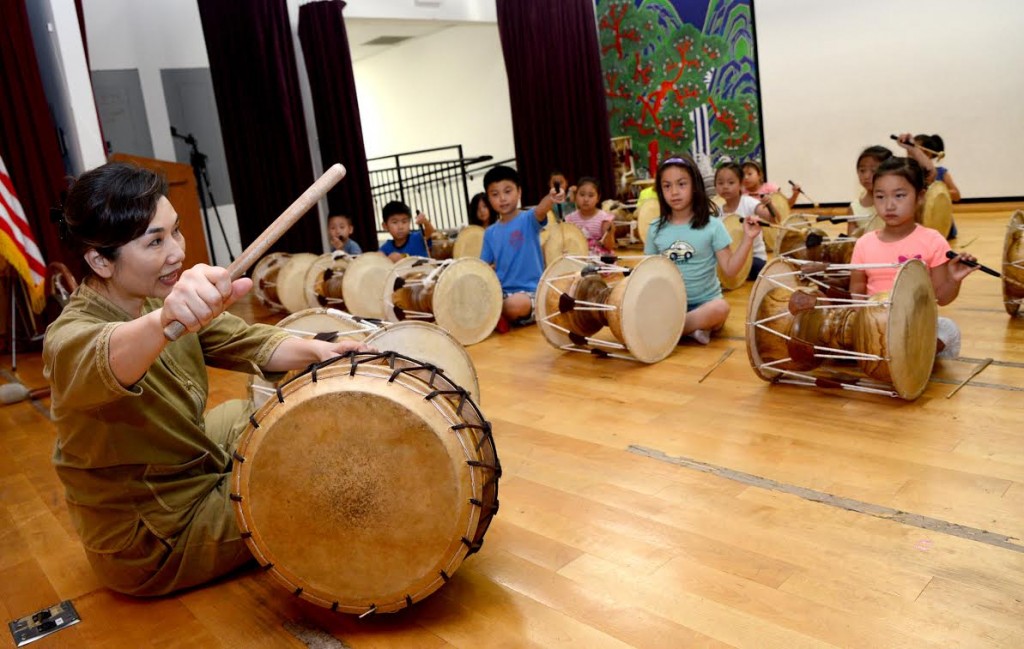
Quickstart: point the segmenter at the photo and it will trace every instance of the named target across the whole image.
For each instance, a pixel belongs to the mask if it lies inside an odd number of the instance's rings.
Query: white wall
[[[859,0],[855,2],[823,2],[819,0],[755,0],[755,11],[764,121],[766,161],[772,181],[783,186],[788,178],[800,183],[817,202],[850,201],[859,189],[854,171],[857,154],[868,145],[881,144],[902,152],[888,136],[898,132],[940,133],[948,151],[945,163],[966,198],[991,198],[1024,195],[1024,182],[1018,172],[1018,148],[1024,140],[1024,50],[1018,43],[1024,22],[1024,4],[1016,0],[990,0],[967,3],[956,0]]]
[[[496,24],[464,24],[447,28],[428,36],[409,41],[353,64],[366,149],[369,157],[456,144],[463,144],[465,156],[489,154],[500,160],[515,157],[507,78]]]

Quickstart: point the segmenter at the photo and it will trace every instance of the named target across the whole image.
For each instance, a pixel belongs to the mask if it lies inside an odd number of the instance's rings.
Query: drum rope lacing
[[[479,511],[478,517],[468,517],[466,533],[458,540],[466,549],[465,555],[455,551],[447,560],[445,567],[440,569],[435,580],[426,584],[421,590],[403,597],[406,607],[438,589],[437,580],[446,583],[465,557],[476,553],[482,546],[483,537],[499,507],[498,482],[502,472],[495,445],[491,423],[487,421],[467,390],[457,385],[446,376],[443,369],[393,351],[375,353],[350,351],[322,362],[311,364],[306,371],[277,386],[276,391],[280,404],[285,402],[282,388],[308,375],[312,384],[318,381],[317,371],[346,360],[350,363],[349,376],[355,376],[359,366],[384,359],[391,373],[386,382],[393,383],[404,373],[416,377],[415,372],[429,372],[429,380],[416,376],[433,390],[426,393],[419,392],[425,401],[434,403],[436,410],[448,424],[449,430],[456,433],[468,466],[472,469],[469,474],[472,493],[483,494],[493,487],[493,505],[473,496],[467,502]],[[265,571],[274,570],[277,578],[292,588],[292,595],[305,598],[337,611],[340,605],[339,601],[327,601],[306,592],[304,588],[295,584],[268,559],[258,545],[249,543],[249,549]],[[475,452],[487,443],[494,458],[493,464],[473,459],[468,449],[465,431],[478,432],[478,438],[473,445]],[[460,417],[467,405],[480,424],[455,421],[435,400],[444,396]],[[252,525],[246,520],[244,509],[238,509],[241,538],[253,539]],[[362,618],[375,613],[379,607],[372,602],[358,617]],[[235,449],[232,454],[233,459],[240,464],[246,463],[246,457]],[[228,497],[232,502],[243,503],[243,494],[231,492]],[[253,412],[248,419],[255,430],[260,428]],[[448,389],[440,389],[435,383],[439,378],[444,380]],[[490,476],[485,481],[476,472],[488,472]],[[396,367],[397,361],[409,363],[409,367]],[[402,385],[411,391],[418,392],[408,385]]]
[[[407,286],[421,286],[425,289],[431,288],[437,281],[438,277],[444,269],[457,261],[456,259],[436,260],[430,260],[424,259],[408,266],[409,270],[419,269],[423,265],[430,264],[434,267],[426,276],[406,282],[403,276],[399,276],[393,290]],[[402,319],[415,319],[434,320],[434,313],[401,309]],[[391,296],[393,292],[385,296],[384,301],[385,307],[396,308]]]

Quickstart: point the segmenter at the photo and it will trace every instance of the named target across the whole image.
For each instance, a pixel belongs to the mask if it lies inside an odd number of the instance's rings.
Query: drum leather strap
[[[792,293],[788,302],[788,310],[793,315],[797,315],[803,312],[809,311],[814,309],[817,303],[819,293],[813,293],[799,290]]]

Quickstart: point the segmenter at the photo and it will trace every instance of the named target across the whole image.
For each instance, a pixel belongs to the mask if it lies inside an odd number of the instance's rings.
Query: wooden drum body
[[[483,341],[494,329],[501,315],[503,299],[501,285],[493,269],[481,260],[468,257],[440,262],[424,258],[407,258],[394,265],[386,277],[382,289],[384,308],[384,319],[391,322],[413,319],[432,321],[447,331],[464,346]]]
[[[379,252],[369,252],[353,257],[346,270],[342,280],[342,290],[347,311],[357,316],[380,319],[384,318],[384,305],[381,296],[385,280],[394,263],[386,256]]]
[[[767,381],[877,393],[914,400],[923,392],[930,376],[936,350],[937,306],[928,268],[919,260],[911,260],[900,267],[890,293],[871,296],[855,296],[833,287],[836,283],[834,275],[867,266],[822,267],[779,258],[768,263],[755,283],[748,306],[746,337],[748,356],[755,372]]]
[[[400,610],[430,595],[452,577],[467,555],[477,552],[498,505],[497,491],[500,468],[490,426],[466,391],[432,367],[390,352],[381,354],[351,354],[319,365],[282,386],[280,400],[272,399],[255,413],[238,446],[231,479],[231,495],[239,528],[256,560],[293,595],[337,611],[362,615]]]
[[[584,352],[651,363],[664,359],[675,349],[683,330],[686,312],[686,288],[675,264],[661,256],[619,258],[620,265],[612,265],[591,257],[564,257],[548,268],[539,282],[536,303],[538,324],[548,342],[559,349]],[[609,328],[617,343],[592,337],[605,326]]]
[[[1018,210],[1011,216],[1005,236],[1002,271],[1004,304],[1007,311],[1012,317],[1018,315],[1021,304],[1024,300],[1024,211]]]
[[[716,265],[719,282],[724,290],[731,291],[743,286],[749,274],[753,261],[753,255],[751,250],[741,268],[734,276],[729,277],[724,274],[720,265]],[[730,250],[735,253],[745,237],[743,227],[743,218],[734,214],[723,216],[722,220],[731,239]]]
[[[856,237],[840,235],[834,239],[824,230],[814,226],[815,221],[813,216],[798,214],[792,214],[783,225],[797,230],[788,230],[780,231],[776,239],[776,252],[780,257],[833,264],[850,264],[856,241]]]
[[[307,269],[303,283],[307,308],[322,308],[329,307],[341,310],[345,310],[343,291],[343,281],[344,275],[353,258],[345,253],[338,251],[319,256]]]
[[[289,253],[270,253],[260,259],[253,269],[251,276],[253,283],[253,294],[259,303],[267,308],[277,311],[286,311],[279,298],[277,289],[278,285],[278,275],[291,256]]]

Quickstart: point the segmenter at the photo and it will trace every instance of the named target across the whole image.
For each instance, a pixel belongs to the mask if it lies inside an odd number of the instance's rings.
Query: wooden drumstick
[[[960,262],[972,267],[976,267],[983,272],[995,277],[1000,278],[1002,277],[1001,273],[993,269],[974,261],[964,259],[960,259]],[[946,253],[946,257],[951,260],[959,257],[959,254],[949,249]]]
[[[910,141],[911,142],[904,142],[904,144],[908,144],[917,148],[925,153],[933,156],[937,159],[941,159],[945,155],[944,152],[938,152],[923,146]],[[898,136],[894,134],[890,134],[890,138],[898,142],[901,142]]]
[[[271,246],[337,184],[346,175],[346,169],[339,163],[335,163],[280,215],[227,267],[232,281],[241,277],[256,261],[262,257]],[[170,341],[175,341],[186,331],[185,325],[175,321],[164,328],[164,335]]]
[[[779,225],[759,218],[754,221],[763,227],[768,227],[782,230],[795,232],[803,234],[805,230],[803,230],[789,226]]]
[[[986,358],[974,368],[972,372],[958,385],[951,392],[946,395],[946,399],[948,399],[955,395],[958,391],[990,365],[994,360],[991,358]]]

